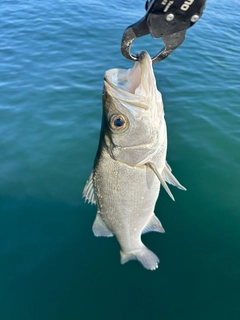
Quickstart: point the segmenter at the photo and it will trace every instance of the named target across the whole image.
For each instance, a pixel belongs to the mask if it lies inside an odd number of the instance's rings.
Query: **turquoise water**
[[[163,95],[169,140],[168,161],[180,182],[187,188],[187,193],[171,187],[176,200],[174,203],[162,189],[155,211],[163,224],[167,234],[150,233],[143,236],[144,243],[160,257],[161,261],[158,271],[148,272],[136,261],[120,266],[118,242],[114,239],[94,238],[91,229],[97,207],[85,204],[82,198],[82,191],[91,169],[97,146],[101,119],[101,96],[104,71],[114,67],[130,68],[133,64],[120,55],[120,42],[124,28],[144,15],[144,2],[83,0],[67,1],[12,1],[2,0],[0,6],[0,180],[0,320],[124,319],[179,320],[240,319],[240,127],[240,33],[239,1],[209,0],[203,17],[187,34],[186,41],[170,57],[154,66],[158,86]],[[154,55],[162,47],[161,41],[147,37],[135,42],[133,52],[144,48]]]

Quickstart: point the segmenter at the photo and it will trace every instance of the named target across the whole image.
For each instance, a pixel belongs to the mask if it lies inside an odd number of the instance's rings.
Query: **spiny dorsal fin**
[[[156,164],[150,163],[148,163],[148,165],[154,172],[158,178],[164,188],[168,194],[172,199],[174,202],[175,200],[170,190],[165,181],[158,171],[155,165]]]
[[[154,214],[150,217],[149,221],[144,229],[143,228],[142,234],[152,231],[160,232],[161,233],[165,233],[165,232],[164,228],[163,228],[161,223],[158,218],[157,218],[155,214]]]
[[[93,177],[93,170],[90,175],[88,180],[87,181],[83,191],[83,197],[86,199],[84,200],[89,202],[87,203],[96,204],[95,194],[94,194]]]

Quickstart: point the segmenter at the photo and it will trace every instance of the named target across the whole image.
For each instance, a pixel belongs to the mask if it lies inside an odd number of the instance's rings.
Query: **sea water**
[[[120,52],[121,37],[126,27],[140,19],[145,14],[144,1],[69,0],[41,1],[1,0],[0,9],[0,320],[41,320],[110,319],[189,320],[240,320],[240,61],[240,23],[239,0],[208,0],[203,16],[187,33],[185,42],[165,60],[154,66],[157,85],[163,96],[168,133],[168,161],[176,177],[187,189],[186,193],[171,186],[176,202],[172,201],[162,189],[155,210],[165,229],[166,234],[150,233],[143,236],[143,242],[161,258],[159,269],[153,272],[147,271],[136,260],[120,266],[119,246],[115,238],[95,238],[91,230],[97,207],[87,205],[82,198],[82,191],[91,170],[98,143],[101,120],[101,97],[104,71],[111,68],[132,68],[133,62],[125,59]],[[149,36],[135,41],[131,49],[134,54],[143,49],[154,55],[162,48],[162,41]]]

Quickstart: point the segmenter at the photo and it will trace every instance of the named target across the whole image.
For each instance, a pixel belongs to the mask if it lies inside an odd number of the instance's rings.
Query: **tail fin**
[[[120,250],[121,260],[122,265],[130,260],[138,260],[146,269],[153,270],[154,270],[159,267],[158,266],[159,260],[157,256],[145,246],[143,245],[140,249],[136,250],[126,253]]]

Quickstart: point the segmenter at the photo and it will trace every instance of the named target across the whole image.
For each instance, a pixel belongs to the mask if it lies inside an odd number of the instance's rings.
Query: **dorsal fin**
[[[113,236],[113,233],[111,232],[103,221],[101,217],[99,212],[98,212],[95,219],[93,226],[93,231],[94,235],[98,237],[101,236],[109,237]]]
[[[88,203],[95,204],[96,204],[95,194],[94,193],[93,176],[93,170],[90,175],[88,180],[87,181],[83,191],[83,196],[85,199],[85,201],[88,201]]]

